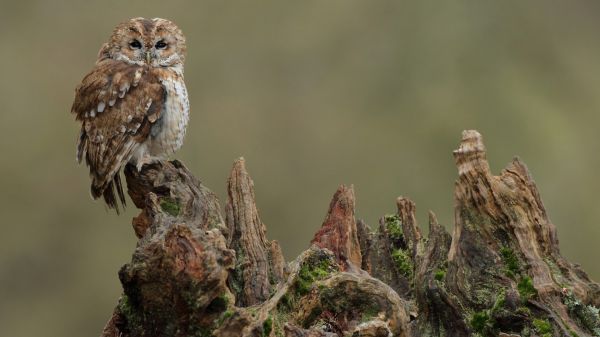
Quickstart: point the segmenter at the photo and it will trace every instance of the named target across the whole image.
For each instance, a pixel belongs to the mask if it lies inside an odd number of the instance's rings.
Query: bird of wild
[[[165,159],[181,147],[189,117],[189,103],[183,74],[186,46],[182,31],[171,21],[159,18],[150,19],[133,18],[116,26],[108,42],[101,47],[94,67],[83,79],[76,89],[75,97],[71,111],[82,124],[77,146],[77,160],[80,164],[84,159],[90,171],[92,198],[97,199],[102,195],[108,207],[120,212],[117,196],[124,207],[125,199],[119,171],[128,163],[135,165],[139,171],[143,165],[158,160]]]

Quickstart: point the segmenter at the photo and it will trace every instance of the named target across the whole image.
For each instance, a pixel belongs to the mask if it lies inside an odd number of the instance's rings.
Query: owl
[[[183,73],[186,48],[185,39],[181,31],[173,22],[159,18],[150,19],[133,18],[116,26],[108,42],[101,47],[94,67],[76,88],[75,97],[71,110],[81,125],[76,154],[77,161],[81,163],[84,159],[90,171],[92,198],[97,199],[102,195],[108,207],[120,212],[117,197],[124,207],[125,201],[120,175],[121,168],[128,163],[134,164],[139,171],[144,164],[166,159],[182,146],[189,117],[189,103]]]

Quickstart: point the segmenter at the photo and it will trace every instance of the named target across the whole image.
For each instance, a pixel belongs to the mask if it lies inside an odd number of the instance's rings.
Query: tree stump
[[[278,242],[266,239],[266,227],[260,219],[254,198],[254,186],[243,159],[235,161],[228,183],[228,196],[224,220],[217,198],[178,161],[152,163],[140,171],[129,165],[125,171],[129,194],[141,212],[133,221],[133,229],[139,240],[131,261],[118,272],[124,292],[103,332],[102,337],[132,336],[260,336],[297,337],[372,336],[600,336],[600,285],[590,280],[584,271],[560,255],[556,228],[549,220],[535,184],[526,167],[519,159],[515,159],[497,176],[491,175],[480,133],[472,130],[463,132],[462,142],[454,153],[459,175],[455,187],[455,222],[452,236],[437,221],[434,213],[430,212],[428,239],[422,235],[415,221],[415,204],[404,196],[397,199],[398,213],[383,216],[376,231],[354,217],[354,193],[352,187],[341,186],[335,194],[321,229],[316,233],[311,246],[292,262],[285,263]]]

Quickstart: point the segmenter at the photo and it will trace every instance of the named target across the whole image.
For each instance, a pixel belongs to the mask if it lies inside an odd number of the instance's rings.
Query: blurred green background
[[[0,223],[0,336],[98,336],[121,292],[116,271],[129,260],[136,242],[129,220],[137,213],[130,207],[122,217],[106,211],[101,203],[90,201],[87,169],[76,165],[74,147],[78,128],[69,112],[75,87],[93,65],[98,50],[117,23],[134,16],[163,17],[174,20],[188,37],[188,56],[185,71],[193,111],[184,148],[176,155],[224,200],[226,178],[234,158],[244,155],[255,182],[258,205],[270,238],[280,240],[288,260],[307,247],[314,231],[320,226],[332,194],[340,183],[355,184],[358,216],[373,226],[382,214],[394,212],[397,195],[409,196],[416,202],[422,227],[431,208],[450,229],[453,221],[453,184],[457,174],[451,152],[459,143],[461,130],[474,127],[483,133],[491,166],[496,173],[517,154],[528,164],[559,234],[563,255],[583,266],[595,280],[600,279],[600,266],[597,261],[600,211],[599,187],[600,151],[600,4],[596,1],[282,1],[1,1],[0,6],[0,148],[3,158],[0,167]]]

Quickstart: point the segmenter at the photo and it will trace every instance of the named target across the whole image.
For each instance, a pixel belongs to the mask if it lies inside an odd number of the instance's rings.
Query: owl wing
[[[98,61],[95,67],[83,80],[77,88],[74,102],[71,110],[82,124],[77,150],[77,159],[80,163],[84,157],[92,179],[91,193],[94,199],[102,195],[110,208],[118,209],[114,191],[115,187],[123,205],[125,200],[120,180],[119,171],[130,159],[136,148],[149,137],[152,125],[160,118],[165,99],[165,91],[159,80],[148,68],[108,59]]]

